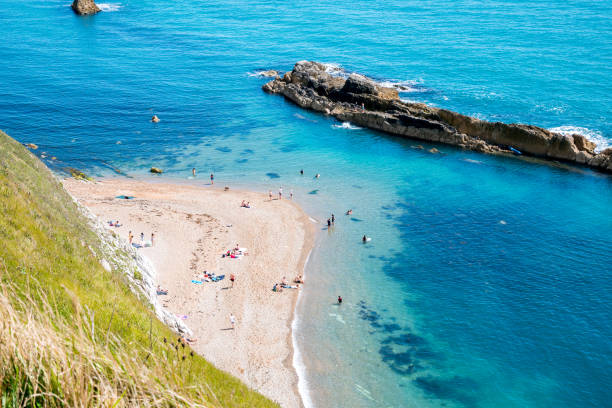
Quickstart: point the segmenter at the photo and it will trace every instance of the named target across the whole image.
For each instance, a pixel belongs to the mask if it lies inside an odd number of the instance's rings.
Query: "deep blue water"
[[[296,339],[305,368],[306,402],[319,407],[438,407],[558,407],[609,406],[612,399],[612,298],[610,238],[612,234],[612,178],[589,170],[481,155],[441,145],[439,156],[414,147],[419,143],[346,126],[300,109],[259,89],[265,80],[253,74],[262,69],[289,70],[297,60],[314,59],[369,75],[380,81],[404,84],[409,89],[401,96],[492,120],[530,123],[549,128],[581,131],[604,145],[612,141],[612,6],[605,1],[497,2],[450,1],[252,2],[122,1],[105,6],[108,11],[88,18],[75,17],[65,1],[0,2],[0,128],[19,140],[39,144],[38,154],[57,172],[70,165],[97,175],[110,175],[117,169],[130,176],[144,176],[151,165],[163,167],[168,178],[186,179],[194,166],[202,176],[214,170],[217,182],[263,190],[293,189],[296,198],[321,227],[307,270],[307,284],[299,303]],[[332,211],[339,221],[329,232],[322,224]],[[338,293],[346,300],[341,307],[332,304]],[[364,233],[373,238],[366,246],[359,241]],[[154,113],[161,117],[159,125],[148,122]],[[349,207],[355,210],[351,217],[342,215]]]

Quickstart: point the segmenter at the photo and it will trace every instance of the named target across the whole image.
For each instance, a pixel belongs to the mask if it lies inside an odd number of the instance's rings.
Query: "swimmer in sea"
[[[338,296],[338,300],[337,298],[338,304],[342,304],[343,299],[342,298],[341,296]]]
[[[353,210],[351,209],[349,209],[346,213],[346,215],[352,215]]]
[[[305,174],[304,173],[303,169],[301,169],[300,172],[301,175]]]
[[[212,186],[214,183],[214,175],[212,172],[210,176],[211,184]]]
[[[367,242],[367,238],[365,234],[362,239],[362,242],[365,243]]]
[[[315,178],[318,178],[316,179],[320,178],[320,174],[317,173],[315,176]]]

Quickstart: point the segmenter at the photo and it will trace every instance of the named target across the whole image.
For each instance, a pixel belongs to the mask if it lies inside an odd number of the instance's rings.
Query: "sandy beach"
[[[133,242],[140,245],[142,232],[146,243],[155,234],[153,246],[137,249],[156,267],[158,284],[169,292],[160,298],[165,308],[181,317],[194,334],[196,340],[192,347],[216,366],[232,374],[284,407],[302,407],[297,388],[297,376],[292,364],[291,323],[299,289],[285,289],[278,294],[271,289],[285,277],[290,282],[303,271],[304,263],[313,244],[314,228],[305,213],[288,198],[270,200],[266,194],[228,190],[205,185],[201,186],[115,179],[88,182],[66,179],[64,185],[67,191],[103,221],[119,220],[121,227],[108,227],[127,240],[130,230],[134,237]],[[224,280],[216,282],[191,283],[193,279],[200,282],[204,271],[226,276]],[[238,246],[246,249],[246,255],[236,258],[222,257],[223,253]],[[251,208],[240,207],[243,200],[250,202]],[[235,316],[235,329],[230,322],[230,314]],[[235,275],[235,285],[231,286],[230,275]],[[116,196],[133,196],[133,199],[121,199]]]

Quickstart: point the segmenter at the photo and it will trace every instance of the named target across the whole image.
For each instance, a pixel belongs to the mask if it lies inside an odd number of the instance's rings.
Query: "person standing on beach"
[[[293,189],[291,189],[290,192],[290,199],[294,198],[293,197]]]
[[[128,237],[129,243],[131,246],[134,237],[133,236],[132,232],[130,231],[129,230]]]
[[[144,244],[144,234],[142,231],[140,235],[141,240],[141,244]]]
[[[235,278],[234,274],[231,274],[230,277],[231,284],[231,288],[235,287],[234,286]]]
[[[270,189],[269,192],[269,200],[272,201],[272,193]]]
[[[230,322],[232,331],[234,328],[235,330],[235,325],[236,321],[235,317],[231,312],[230,314],[229,318]]]
[[[214,175],[212,172],[210,176],[211,184],[212,185],[214,185]]]
[[[279,199],[279,200],[282,199],[282,187],[283,186],[279,187],[279,193],[278,191]]]
[[[151,233],[151,246],[154,246],[154,237],[155,239],[154,233]]]

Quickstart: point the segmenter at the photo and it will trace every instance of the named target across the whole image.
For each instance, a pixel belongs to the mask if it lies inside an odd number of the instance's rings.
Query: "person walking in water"
[[[282,191],[283,191],[282,187],[283,186],[279,187],[279,193],[278,191],[279,200],[282,199]]]
[[[337,298],[338,304],[342,304],[343,299],[342,298],[341,296],[338,296],[338,300]]]
[[[211,184],[212,185],[214,185],[214,175],[212,172],[210,176]]]
[[[334,224],[335,222],[335,218],[334,214],[331,214],[331,223]]]
[[[365,244],[367,241],[368,240],[366,235],[365,234],[362,238],[362,242]]]
[[[234,328],[235,330],[235,325],[236,321],[235,317],[231,312],[230,314],[229,318],[230,322],[232,331]]]
[[[270,189],[269,192],[269,200],[272,201],[272,193]]]
[[[195,177],[196,177],[196,169],[194,168],[192,168],[192,176]]]
[[[331,220],[329,219],[327,219],[327,225],[329,229],[331,226]]]

